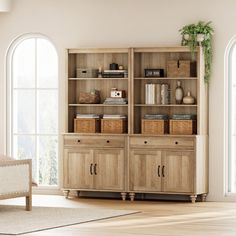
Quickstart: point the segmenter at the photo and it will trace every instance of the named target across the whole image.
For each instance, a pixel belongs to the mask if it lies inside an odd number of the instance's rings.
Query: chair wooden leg
[[[32,209],[32,195],[30,196],[26,196],[26,211],[31,211]]]

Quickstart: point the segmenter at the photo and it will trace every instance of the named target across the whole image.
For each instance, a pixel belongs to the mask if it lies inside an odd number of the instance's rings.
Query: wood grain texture
[[[124,150],[122,149],[110,149],[106,150],[95,150],[94,153],[96,171],[95,175],[95,185],[96,189],[111,190],[123,191],[124,189]]]
[[[27,234],[24,236],[65,236],[63,235],[74,236],[82,235],[91,236],[108,236],[112,235],[117,236],[132,236],[136,235],[151,236],[155,235],[160,236],[167,236],[172,235],[179,236],[188,235],[201,236],[205,235],[224,236],[234,236],[236,233],[235,223],[236,217],[236,203],[212,202],[198,202],[194,204],[170,201],[133,201],[135,202],[106,199],[75,198],[68,200],[61,196],[44,196],[34,195],[34,205],[39,206],[61,207],[84,208],[95,210],[99,208],[116,209],[123,209],[140,211],[140,213],[122,217],[92,222],[84,224],[79,224],[71,226],[48,230]],[[2,200],[2,204],[24,205],[23,199]]]
[[[190,193],[194,192],[194,184],[193,186],[194,180],[194,163],[195,159],[194,156],[194,152],[189,152],[183,151],[185,152],[177,151],[166,151],[165,153],[164,151],[163,166],[163,172],[164,170],[163,177],[163,191],[170,192],[177,192],[182,193],[180,192]]]

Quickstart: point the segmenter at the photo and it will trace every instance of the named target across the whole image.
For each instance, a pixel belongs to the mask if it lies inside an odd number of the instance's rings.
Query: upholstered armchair
[[[26,197],[26,210],[30,211],[32,208],[32,165],[31,160],[15,160],[4,156],[0,156],[0,199],[4,199],[20,197]]]

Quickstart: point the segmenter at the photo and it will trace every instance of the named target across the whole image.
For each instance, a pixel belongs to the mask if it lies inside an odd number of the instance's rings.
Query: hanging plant
[[[206,23],[202,21],[200,21],[196,24],[190,24],[183,27],[178,31],[181,33],[182,37],[181,45],[184,46],[189,46],[191,53],[192,60],[196,59],[195,58],[195,51],[197,46],[199,45],[203,47],[204,54],[205,74],[204,79],[206,83],[209,83],[211,74],[212,58],[213,53],[212,52],[212,38],[214,31],[212,27],[210,26],[211,22]]]

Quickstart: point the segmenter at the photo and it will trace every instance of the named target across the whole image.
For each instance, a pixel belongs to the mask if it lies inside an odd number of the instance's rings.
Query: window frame
[[[224,74],[225,95],[225,99],[224,120],[224,128],[225,132],[224,143],[224,150],[225,148],[224,155],[224,165],[225,163],[224,170],[224,196],[226,197],[230,197],[234,199],[235,199],[236,195],[236,192],[232,192],[230,191],[231,187],[232,177],[231,179],[232,171],[230,167],[232,162],[231,152],[232,142],[232,135],[231,131],[232,129],[231,125],[232,119],[232,108],[231,110],[232,104],[232,83],[233,79],[232,72],[232,55],[234,48],[236,51],[236,34],[229,42],[226,48],[224,58],[224,70],[225,76]]]
[[[58,142],[57,152],[58,154],[58,167],[57,165],[58,173],[57,172],[58,180],[58,184],[55,186],[38,186],[36,192],[42,193],[42,190],[47,193],[51,193],[50,190],[58,190],[60,187],[60,145],[59,147],[60,141],[60,136],[59,138],[60,130],[60,118],[59,120],[60,108],[59,104],[60,100],[60,92],[59,69],[59,58],[58,51],[54,44],[52,40],[45,35],[38,33],[28,33],[21,35],[13,40],[7,50],[6,57],[6,154],[10,156],[12,155],[12,151],[13,138],[14,134],[13,133],[13,121],[12,117],[13,101],[13,86],[12,88],[13,82],[13,59],[14,53],[18,45],[20,45],[24,40],[31,39],[44,39],[50,42],[54,48],[57,56],[57,65],[58,84],[57,88],[50,88],[53,90],[57,90],[58,96],[57,100],[58,106],[58,117],[57,134],[53,134],[53,136],[57,136]],[[36,131],[32,136],[45,136],[45,134],[40,134],[38,135]],[[35,109],[37,109],[37,98],[35,101]],[[37,93],[37,88],[36,87],[31,89]],[[43,88],[38,90],[38,91],[42,90],[46,90],[49,88]],[[59,193],[58,191],[54,191],[54,193]],[[49,136],[51,134],[46,134]],[[34,95],[37,97],[37,94]],[[35,119],[37,120],[37,116]],[[31,134],[26,134],[29,135]]]

